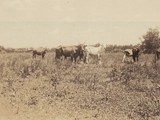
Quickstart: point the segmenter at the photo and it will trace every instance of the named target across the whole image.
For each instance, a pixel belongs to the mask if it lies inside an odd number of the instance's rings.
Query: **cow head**
[[[83,58],[85,53],[85,49],[86,45],[82,44],[79,44],[78,47],[77,51],[78,49],[78,53],[79,55],[81,60]]]
[[[61,46],[55,49],[55,57],[56,59],[60,59],[63,54],[63,50]]]
[[[85,48],[84,44],[80,44],[79,46],[78,44],[78,50],[80,54],[84,54],[83,53],[85,49]]]
[[[139,48],[134,48],[132,49],[133,55],[137,56],[138,55],[140,51]]]
[[[44,53],[48,52],[48,50],[46,49],[44,49]]]

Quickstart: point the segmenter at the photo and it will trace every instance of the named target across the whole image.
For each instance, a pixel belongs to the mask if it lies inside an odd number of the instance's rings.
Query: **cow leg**
[[[57,60],[58,58],[57,54],[56,56],[55,54],[55,62],[59,61]]]
[[[82,62],[82,55],[79,55],[79,58],[81,64]]]
[[[89,64],[87,63],[89,63],[89,59],[87,54],[84,59],[85,63]]]
[[[34,58],[34,54],[33,53],[32,58]]]
[[[84,63],[85,59],[84,55],[80,55],[79,58],[82,63],[83,61]]]
[[[60,61],[63,61],[64,60],[64,56],[62,55],[59,57]]]
[[[102,64],[101,59],[101,55],[100,54],[96,55],[98,56],[98,64],[102,65],[100,64]]]
[[[73,56],[72,62],[76,63],[77,61],[77,56]]]
[[[55,56],[55,60],[57,63],[59,59],[61,62],[63,58],[62,57],[64,56],[57,55]]]
[[[124,54],[122,61],[124,63],[126,56],[126,54]]]
[[[75,60],[75,56],[73,56],[72,55],[71,60],[73,63],[77,60]]]
[[[74,62],[74,58],[75,57],[71,56],[71,62]]]
[[[136,61],[135,57],[136,58],[134,55],[132,56],[134,63]]]
[[[85,57],[85,61],[88,65],[89,61],[89,54],[87,53]]]
[[[63,61],[67,59],[67,56],[63,56],[62,59]]]
[[[77,56],[74,56],[74,61],[76,64],[77,60]]]
[[[81,55],[79,57],[81,61],[84,56],[82,55]]]
[[[77,57],[73,56],[71,58],[72,63],[76,63],[76,58]]]
[[[87,63],[87,52],[84,52],[83,56],[81,56],[82,59],[84,63]]]
[[[45,55],[43,54],[42,54],[42,58],[43,60]]]
[[[33,58],[36,58],[36,54],[33,54]]]

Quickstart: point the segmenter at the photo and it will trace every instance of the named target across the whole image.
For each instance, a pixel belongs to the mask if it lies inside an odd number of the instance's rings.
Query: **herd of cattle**
[[[103,63],[101,61],[101,56],[102,54],[105,50],[103,45],[97,44],[93,45],[89,45],[79,44],[81,45],[69,46],[60,46],[56,48],[55,49],[55,59],[56,61],[60,60],[65,59],[68,57],[70,57],[72,62],[77,62],[77,58],[79,57],[79,59],[85,63],[89,63],[89,60],[91,56],[96,56],[97,58],[98,64],[99,64]],[[125,62],[126,57],[132,57],[132,59],[134,62],[138,61],[139,53],[140,53],[140,49],[138,48],[134,48],[130,49],[127,49],[123,51],[124,55],[123,54],[122,62]],[[36,58],[36,55],[40,55],[43,59],[44,58],[47,51],[48,50],[43,49],[41,50],[33,50],[33,58]],[[160,48],[155,51],[156,60],[158,60],[160,55]]]

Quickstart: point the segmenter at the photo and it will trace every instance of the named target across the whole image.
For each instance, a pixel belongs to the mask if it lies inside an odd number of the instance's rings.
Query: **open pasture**
[[[102,65],[94,64],[95,62],[94,57],[90,64],[72,64],[69,59],[55,64],[54,53],[47,53],[43,60],[39,57],[33,59],[31,53],[7,53],[5,54],[0,54],[0,120],[16,120],[20,119],[27,120],[97,120],[160,120],[160,61],[154,62],[154,55],[148,54],[141,54],[138,63],[122,63],[123,53],[104,53],[102,56]]]

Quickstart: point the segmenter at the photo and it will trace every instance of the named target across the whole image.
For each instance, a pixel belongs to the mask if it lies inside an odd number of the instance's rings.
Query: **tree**
[[[4,47],[0,45],[0,50],[5,50],[5,48]]]
[[[142,47],[145,51],[147,53],[153,53],[155,50],[156,49],[159,47],[160,47],[160,42],[159,31],[156,27],[155,29],[149,28],[149,29],[145,35],[143,35],[143,39],[144,39],[142,42]]]

